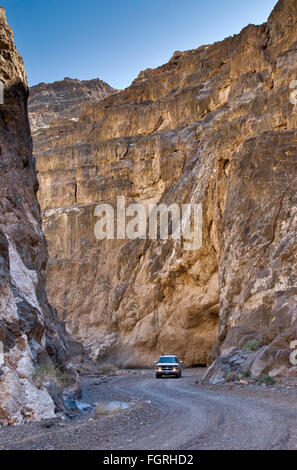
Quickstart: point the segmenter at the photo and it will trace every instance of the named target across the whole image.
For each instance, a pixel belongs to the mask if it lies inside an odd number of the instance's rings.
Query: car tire
[[[156,374],[156,379],[160,379],[161,377],[161,375],[160,374]]]

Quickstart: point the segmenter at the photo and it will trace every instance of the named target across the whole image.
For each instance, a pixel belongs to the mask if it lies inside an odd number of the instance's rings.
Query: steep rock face
[[[74,120],[78,119],[83,108],[89,103],[93,103],[109,96],[117,91],[102,80],[96,79],[85,81],[81,81],[76,79],[66,78],[62,81],[58,81],[50,84],[41,83],[35,86],[31,87],[29,103],[30,123],[32,131],[41,128],[46,127],[51,124],[54,120],[61,118],[68,118]]]
[[[47,252],[45,240],[41,230],[40,210],[36,197],[38,186],[32,155],[32,145],[27,112],[27,102],[28,90],[24,65],[14,46],[12,32],[6,22],[4,9],[0,7],[0,79],[5,86],[4,103],[0,105],[0,342],[1,352],[4,345],[4,362],[1,353],[0,376],[0,425],[18,424],[24,421],[37,420],[55,416],[55,405],[46,389],[36,387],[32,377],[35,365],[53,361],[61,365],[66,363],[69,357],[66,335],[55,312],[48,302],[45,290],[45,271],[47,260]]]
[[[276,336],[295,327],[296,313],[296,136],[297,114],[290,85],[297,77],[297,35],[296,31],[297,7],[295,0],[281,0],[266,23],[260,26],[250,25],[239,34],[218,43],[182,53],[176,52],[169,63],[156,69],[143,71],[129,88],[87,108],[78,122],[57,123],[34,134],[44,228],[49,245],[50,261],[47,271],[47,284],[51,300],[65,320],[69,331],[90,346],[95,356],[114,355],[131,362],[147,364],[159,353],[179,353],[188,364],[205,363],[211,350],[210,361],[231,347],[241,347],[245,338],[260,337],[261,345],[268,349]],[[94,235],[94,209],[99,202],[115,202],[120,194],[130,202],[195,203],[203,204],[203,243],[200,251],[184,251],[181,241],[119,240],[98,242]],[[285,338],[285,353],[281,355],[288,366],[289,344]]]

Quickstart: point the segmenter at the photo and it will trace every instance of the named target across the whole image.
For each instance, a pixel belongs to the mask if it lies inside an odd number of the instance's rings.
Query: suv
[[[158,379],[165,375],[167,376],[169,375],[173,375],[177,378],[181,378],[182,375],[181,368],[182,361],[180,361],[177,355],[165,355],[160,357],[159,361],[155,361],[156,366],[155,364],[156,379]]]

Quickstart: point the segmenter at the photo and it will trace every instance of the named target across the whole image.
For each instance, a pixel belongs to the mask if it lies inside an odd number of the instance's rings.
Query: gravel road
[[[156,380],[151,372],[142,371],[126,372],[103,381],[98,379],[84,379],[84,400],[92,404],[104,400],[120,400],[128,402],[131,406],[115,415],[95,417],[91,414],[85,414],[78,418],[64,422],[36,423],[17,427],[0,429],[0,449],[99,449],[112,450],[117,449],[176,450],[209,449],[297,449],[297,401],[295,393],[287,395],[266,389],[259,389],[255,392],[247,389],[233,389],[231,393],[224,389],[202,386],[195,384],[201,375],[200,369],[185,370],[181,380],[168,378]]]

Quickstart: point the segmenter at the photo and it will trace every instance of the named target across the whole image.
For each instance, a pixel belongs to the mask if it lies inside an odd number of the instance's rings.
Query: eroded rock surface
[[[289,368],[289,342],[296,320],[296,200],[297,148],[296,143],[297,107],[292,99],[292,82],[297,79],[297,5],[295,0],[280,0],[266,24],[259,26],[249,25],[240,34],[211,45],[185,52],[176,52],[168,64],[142,72],[129,88],[88,107],[77,122],[53,123],[50,127],[34,133],[44,230],[49,244],[50,260],[47,270],[47,284],[50,298],[65,321],[70,332],[91,348],[95,357],[113,355],[129,362],[148,364],[160,353],[179,353],[187,364],[205,363],[211,350],[209,362],[231,347],[240,348],[247,339],[258,338],[262,347],[274,349],[276,338],[286,332],[284,361]],[[94,238],[94,209],[99,202],[115,202],[119,195],[125,195],[128,202],[203,203],[203,243],[200,251],[186,252],[179,241],[120,240],[99,242]],[[272,362],[280,360],[276,353]]]
[[[64,367],[69,359],[69,352],[65,332],[53,308],[49,305],[45,289],[45,272],[48,254],[44,237],[41,230],[40,210],[36,196],[38,185],[32,155],[32,145],[27,110],[28,87],[23,62],[16,50],[13,41],[13,34],[6,21],[4,9],[0,8],[0,78],[5,87],[4,104],[0,106],[0,341],[4,346],[4,363],[0,365],[0,425],[19,424],[26,421],[55,417],[55,405],[46,388],[36,386],[33,379],[34,368],[39,364],[54,362]]]

